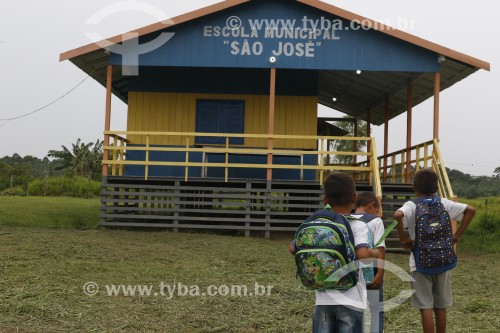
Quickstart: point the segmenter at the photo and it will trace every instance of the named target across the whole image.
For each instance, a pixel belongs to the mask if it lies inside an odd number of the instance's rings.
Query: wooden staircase
[[[386,229],[393,221],[393,213],[407,201],[415,198],[412,185],[406,184],[382,183],[382,199],[383,219]],[[389,234],[386,240],[386,251],[391,252],[405,253],[408,252],[401,248],[398,235],[395,229]]]

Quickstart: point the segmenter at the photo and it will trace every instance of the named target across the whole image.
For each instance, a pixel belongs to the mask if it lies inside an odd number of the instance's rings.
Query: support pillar
[[[387,173],[388,167],[388,148],[389,126],[389,100],[387,96],[386,97],[385,101],[384,116],[384,165],[383,178],[384,182],[387,182],[388,172]],[[392,170],[393,174],[396,170]]]
[[[106,88],[105,116],[105,131],[110,131],[111,115],[112,88],[112,65],[107,65]],[[110,138],[108,134],[104,134],[104,139],[103,146],[110,146]],[[103,164],[102,171],[102,176],[108,176],[108,164]],[[106,149],[104,149],[103,156],[103,160],[109,160],[109,151]]]
[[[357,137],[358,135],[358,125],[357,118],[354,118],[354,137]],[[354,146],[353,150],[355,154],[356,153],[358,152],[358,142],[356,139],[354,142]],[[357,155],[354,155],[353,162],[355,166],[357,163]]]
[[[433,138],[437,140],[439,140],[439,123],[440,101],[440,84],[441,76],[440,72],[436,72],[434,76],[434,129]]]
[[[413,96],[413,89],[412,82],[409,80],[407,90],[407,100],[408,104],[407,113],[407,140],[406,163],[406,182],[409,184],[411,181],[411,163],[412,157],[411,159],[412,133],[412,118]]]
[[[371,112],[369,109],[367,112],[367,120],[366,131],[366,135],[369,139],[371,136]],[[371,150],[371,141],[368,141],[367,147],[367,151],[370,152]]]
[[[366,137],[369,138],[367,142],[367,153],[373,153],[372,150],[371,131],[371,112],[368,108],[367,113],[367,118],[366,133]],[[367,166],[371,165],[370,164],[370,159],[377,159],[378,157],[373,154],[370,158],[370,156],[367,157]]]
[[[276,68],[271,68],[270,88],[269,101],[269,120],[268,122],[269,124],[268,133],[270,137],[274,134],[275,114],[275,102],[276,94],[275,96],[276,84]],[[268,140],[268,150],[273,150],[274,142],[273,138],[269,137]],[[267,172],[267,181],[272,181],[272,169],[268,167]],[[273,154],[269,152],[268,157],[267,164],[272,166],[273,162]]]

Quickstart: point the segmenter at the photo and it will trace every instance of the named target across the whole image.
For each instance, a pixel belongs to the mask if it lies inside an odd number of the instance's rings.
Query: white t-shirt
[[[363,310],[367,308],[366,293],[366,287],[361,268],[358,271],[358,280],[357,285],[350,289],[345,291],[332,290],[320,291],[316,291],[316,305],[341,305],[351,307],[359,310]],[[355,242],[355,249],[363,247],[369,247],[368,242],[368,228],[364,222],[356,220],[351,220],[350,224],[353,234]]]
[[[416,205],[413,201],[408,201],[398,210],[402,211],[404,215],[403,219],[404,227],[408,229],[411,240],[415,240],[415,219]],[[452,201],[441,197],[441,202],[447,211],[450,216],[450,219],[460,221],[464,218],[463,217],[464,212],[467,206],[466,204],[458,203]],[[416,271],[416,267],[414,257],[412,252],[410,255],[410,272]]]
[[[378,217],[374,219],[367,223],[367,225],[370,231],[373,236],[373,240],[374,244],[377,244],[378,242],[382,237],[385,231],[384,223],[383,223],[382,219]],[[364,215],[365,214],[351,214],[351,216],[359,219],[360,217]],[[379,246],[380,247],[386,247],[385,243],[385,239],[384,242],[383,240]]]

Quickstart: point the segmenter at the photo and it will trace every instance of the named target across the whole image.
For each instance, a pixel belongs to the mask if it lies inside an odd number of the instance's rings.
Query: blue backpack
[[[415,221],[415,242],[412,250],[415,260],[417,272],[430,275],[440,274],[457,266],[457,257],[454,248],[454,241],[450,216],[437,196],[432,198],[420,198],[412,201],[416,204]]]
[[[315,213],[299,226],[295,236],[295,260],[297,268],[297,274],[300,278],[304,286],[314,290],[346,290],[351,288],[357,284],[357,276],[358,272],[354,263],[356,260],[353,234],[349,222],[343,215],[327,210],[320,210]]]

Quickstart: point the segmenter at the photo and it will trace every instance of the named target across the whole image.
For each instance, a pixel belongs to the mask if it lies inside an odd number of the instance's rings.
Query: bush
[[[472,233],[477,235],[486,234],[493,234],[500,233],[500,216],[492,213],[477,212],[473,222],[469,229]]]
[[[25,196],[26,194],[25,190],[20,186],[16,186],[14,187],[5,189],[2,192],[3,195],[18,196]]]
[[[90,198],[99,196],[101,187],[101,183],[84,177],[49,177],[47,178],[38,178],[32,181],[28,185],[28,194],[34,196],[64,196],[82,198]]]
[[[472,222],[467,231],[467,233],[478,235],[483,235],[487,234],[492,235],[500,233],[500,197],[487,197],[489,198],[471,199],[465,199],[462,201],[476,208],[476,214]]]

